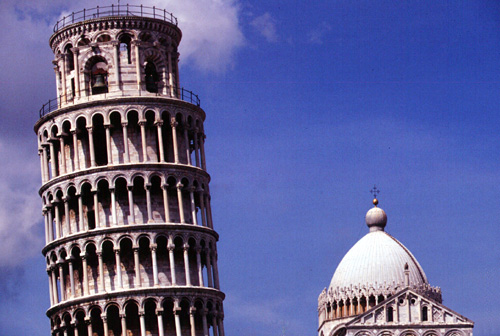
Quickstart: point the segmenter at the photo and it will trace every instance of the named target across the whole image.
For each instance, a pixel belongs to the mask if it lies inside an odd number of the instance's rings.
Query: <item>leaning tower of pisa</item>
[[[209,186],[210,177],[206,170],[203,125],[205,114],[196,95],[179,87],[178,65],[181,31],[174,16],[162,9],[142,6],[114,5],[75,12],[57,22],[49,42],[55,56],[53,63],[56,76],[57,98],[44,105],[34,129],[37,135],[42,177],[41,195],[45,222],[45,257],[50,293],[50,305],[47,314],[51,322],[51,335],[66,336],[156,335],[195,336],[224,336],[223,317],[223,293],[219,288],[216,244],[218,237],[212,223]]]

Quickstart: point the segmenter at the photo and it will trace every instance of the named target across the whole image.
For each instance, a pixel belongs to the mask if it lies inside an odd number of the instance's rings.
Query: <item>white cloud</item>
[[[39,166],[36,156],[32,154],[35,150],[29,151],[19,146],[0,142],[0,155],[2,162],[0,177],[0,266],[12,266],[22,263],[25,259],[40,253],[43,243],[44,232],[43,223],[43,218],[41,214],[41,202],[37,190],[40,184],[38,177]]]
[[[308,37],[309,42],[315,44],[322,44],[323,42],[324,35],[331,31],[332,29],[331,25],[326,22],[323,22],[314,29],[309,32]]]
[[[274,19],[269,12],[267,12],[262,15],[257,17],[251,21],[250,25],[255,29],[262,35],[265,37],[268,42],[277,42],[278,38],[276,27],[276,23]]]

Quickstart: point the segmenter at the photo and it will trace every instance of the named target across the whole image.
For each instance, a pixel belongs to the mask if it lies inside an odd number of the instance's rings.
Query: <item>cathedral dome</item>
[[[375,206],[366,213],[366,223],[371,231],[358,241],[346,254],[337,268],[330,283],[329,291],[342,291],[342,289],[355,287],[369,289],[369,288],[378,289],[401,288],[405,287],[405,270],[407,264],[409,273],[409,285],[418,287],[428,285],[426,275],[416,259],[406,247],[396,239],[384,231],[387,220],[386,213],[375,205],[379,202],[374,202]]]

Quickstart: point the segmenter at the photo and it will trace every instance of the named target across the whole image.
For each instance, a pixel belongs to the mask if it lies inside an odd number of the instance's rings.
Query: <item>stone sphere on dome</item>
[[[332,278],[329,288],[329,292],[341,292],[348,288],[354,287],[367,289],[372,288],[372,293],[378,295],[379,290],[395,290],[404,288],[407,275],[409,279],[409,285],[416,287],[428,286],[428,280],[422,268],[416,259],[406,247],[394,237],[384,231],[387,221],[387,215],[381,208],[377,207],[378,202],[375,198],[374,202],[375,206],[366,213],[366,224],[371,230],[349,250],[338,266]],[[406,264],[408,268],[408,275],[404,274]]]

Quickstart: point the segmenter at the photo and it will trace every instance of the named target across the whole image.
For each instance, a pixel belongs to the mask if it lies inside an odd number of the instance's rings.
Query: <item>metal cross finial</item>
[[[381,191],[377,189],[376,185],[374,185],[373,189],[370,190],[370,191],[374,197],[375,199],[377,196],[380,192]]]

